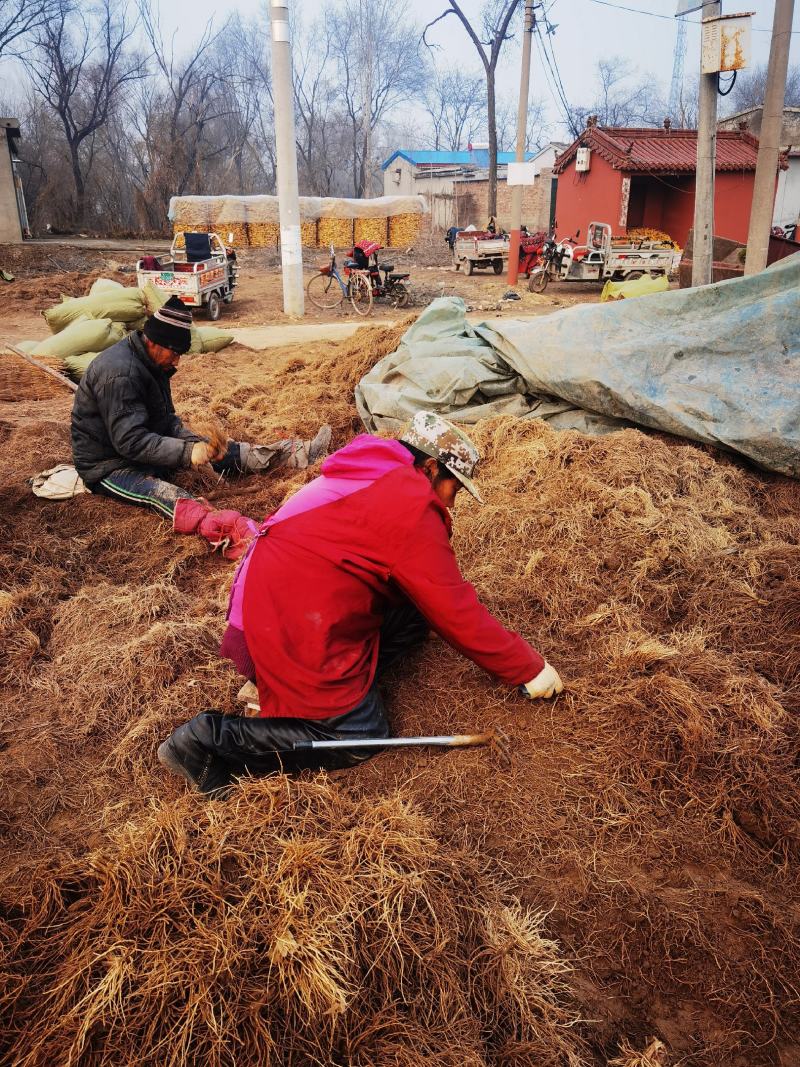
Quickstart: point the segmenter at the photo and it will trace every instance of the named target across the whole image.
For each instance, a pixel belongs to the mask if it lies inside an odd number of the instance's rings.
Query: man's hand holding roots
[[[222,459],[225,454],[225,449],[206,441],[198,441],[192,446],[191,461],[192,466],[196,468]]]
[[[549,698],[559,694],[563,691],[563,684],[558,672],[546,661],[544,667],[534,679],[520,686],[520,693],[529,699]]]

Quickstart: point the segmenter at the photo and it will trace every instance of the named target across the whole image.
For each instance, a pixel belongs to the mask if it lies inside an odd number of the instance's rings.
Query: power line
[[[563,113],[567,124],[575,137],[579,136],[579,132],[575,126],[556,58],[551,41],[550,46],[551,59],[547,52],[547,43],[542,35],[541,23],[537,21],[535,27],[537,38],[537,45],[551,76],[550,88],[555,102],[563,108]],[[544,14],[544,21],[548,31],[547,37],[550,37],[554,29]]]
[[[589,0],[589,2],[619,10],[640,15],[662,19],[673,22],[675,17],[628,6],[623,4],[612,2],[612,0]],[[751,29],[755,32],[773,33],[770,27],[760,27],[752,26]],[[696,19],[690,19],[686,18],[685,21],[696,25],[701,25],[701,21]],[[792,34],[796,35],[800,34],[800,30],[792,30]]]

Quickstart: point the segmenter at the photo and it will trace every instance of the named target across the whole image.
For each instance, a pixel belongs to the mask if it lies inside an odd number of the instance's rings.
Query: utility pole
[[[718,73],[702,74],[702,46],[701,42],[701,71],[700,75],[694,219],[693,227],[692,286],[711,284],[713,278],[714,196],[718,93]],[[721,15],[721,4],[717,2],[704,4],[702,15],[704,22]]]
[[[763,104],[758,156],[753,193],[744,274],[749,275],[757,273],[766,268],[773,212],[776,174],[779,156],[787,72],[792,29],[794,0],[776,0],[765,95]]]
[[[534,0],[525,0],[521,71],[517,123],[516,162],[524,162],[527,132],[531,45],[532,36],[535,24]],[[507,279],[509,286],[516,286],[518,278],[521,218],[523,193],[525,186],[514,184],[512,188],[511,211],[511,225],[508,272]]]
[[[295,133],[291,49],[288,16],[288,0],[270,0],[269,6],[272,46],[272,78],[277,168],[277,185],[281,239],[281,256],[284,308],[284,314],[299,317],[304,315],[303,269]]]

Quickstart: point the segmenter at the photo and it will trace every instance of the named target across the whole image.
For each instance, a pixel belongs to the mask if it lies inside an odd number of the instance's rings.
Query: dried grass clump
[[[693,445],[630,431],[596,440],[528,421],[499,419],[473,430],[486,458],[477,475],[488,504],[456,503],[454,546],[463,569],[492,611],[538,646],[560,670],[568,687],[558,701],[529,705],[434,638],[387,679],[386,698],[395,733],[462,733],[499,724],[510,736],[514,758],[509,768],[478,749],[443,754],[417,750],[385,754],[341,776],[365,805],[351,809],[376,834],[369,813],[401,785],[432,821],[443,853],[468,852],[474,887],[500,875],[525,907],[549,912],[547,925],[574,961],[586,1031],[598,1064],[625,1053],[621,1033],[641,1048],[650,1034],[692,1067],[769,1067],[793,1060],[800,943],[797,908],[800,555],[800,484],[756,472]],[[34,500],[24,482],[32,473],[68,457],[68,402],[42,401],[1,425],[0,588],[5,641],[0,692],[2,899],[50,899],[53,884],[83,923],[101,891],[88,852],[112,866],[130,823],[155,830],[155,819],[177,819],[160,798],[181,796],[185,787],[157,767],[154,748],[170,729],[207,707],[233,712],[239,681],[215,655],[232,568],[194,538],[174,536],[155,515],[88,495],[65,504]],[[211,410],[231,438],[262,442],[314,432],[322,421],[333,424],[335,448],[360,431],[351,390],[366,367],[397,345],[398,330],[363,330],[345,344],[189,357],[176,380],[177,408],[189,423]],[[429,1044],[423,1015],[437,1034],[441,998],[433,981],[398,1022],[396,1001],[373,1014],[359,1041],[309,1063],[546,1063],[505,1028],[490,1049],[470,1043],[488,1015],[473,984],[468,1019],[456,999],[459,1040]],[[261,518],[314,470],[202,485],[210,500]],[[11,907],[6,918],[15,962],[5,979],[7,1009],[19,991],[15,1019],[33,1020],[34,975],[22,968],[26,917],[38,952],[45,952],[43,928]],[[515,944],[522,919],[512,906],[510,927],[498,907],[479,920],[481,945]],[[395,989],[420,972],[416,955],[402,939],[392,960]],[[516,950],[491,954],[496,981],[511,986],[518,968]],[[137,911],[142,928],[165,929],[157,896]],[[307,847],[337,848],[337,834],[308,825]],[[532,1012],[525,983],[502,1017],[524,1018]],[[485,897],[452,882],[453,908]],[[225,1005],[237,995],[224,968],[217,982]],[[242,850],[265,827],[247,815]],[[200,808],[176,805],[185,830]],[[216,852],[199,852],[214,878]],[[78,960],[78,945],[64,940],[60,948]],[[68,871],[76,872],[76,895],[68,893]],[[211,965],[206,985],[217,991]]]
[[[298,1064],[410,1065],[578,1067],[585,1060],[568,1005],[568,968],[542,930],[543,916],[506,902],[467,857],[449,850],[433,837],[429,821],[402,794],[357,801],[323,777],[300,784],[281,779],[244,783],[226,803],[202,806],[192,796],[157,807],[112,833],[106,846],[60,868],[13,906],[13,917],[3,930],[7,948],[2,989],[6,1047],[17,1067],[91,1062],[122,1067]]]
[[[311,437],[322,422],[330,422],[334,431],[333,447],[340,447],[355,433],[364,431],[355,411],[353,397],[355,387],[369,368],[385,355],[394,350],[409,324],[409,320],[392,327],[364,327],[344,342],[320,343],[254,352],[236,346],[225,349],[225,356],[209,353],[187,359],[173,385],[177,408],[189,424],[208,418],[209,413],[223,422],[226,432],[232,439],[263,443],[286,437]]]
[[[620,1047],[620,1055],[607,1062],[609,1067],[668,1067],[668,1048],[658,1038],[652,1038],[641,1052],[637,1051],[628,1041],[622,1041]]]

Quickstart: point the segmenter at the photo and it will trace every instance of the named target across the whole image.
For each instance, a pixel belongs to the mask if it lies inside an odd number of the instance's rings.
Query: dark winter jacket
[[[97,356],[83,375],[74,400],[71,425],[74,464],[85,483],[91,488],[117,468],[134,467],[159,471],[191,466],[191,445],[201,438],[186,427],[175,413],[169,382],[174,370],[164,371],[148,357],[140,333],[133,333]]]

